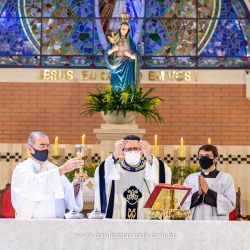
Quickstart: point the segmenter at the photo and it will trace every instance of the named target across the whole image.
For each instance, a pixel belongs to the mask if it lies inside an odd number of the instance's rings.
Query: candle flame
[[[181,138],[181,141],[183,141],[183,138]]]
[[[155,138],[157,138],[157,135],[155,135]]]
[[[56,140],[58,140],[58,137],[56,137]]]
[[[81,137],[85,137],[85,133],[84,135]]]
[[[210,139],[209,137],[209,141],[210,143]]]

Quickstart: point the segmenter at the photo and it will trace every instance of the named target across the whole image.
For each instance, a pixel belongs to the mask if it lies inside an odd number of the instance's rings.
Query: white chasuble
[[[16,212],[16,218],[54,218],[58,217],[63,218],[66,206],[69,210],[74,209],[81,212],[83,205],[81,189],[80,188],[77,196],[75,198],[73,183],[71,184],[65,175],[60,175],[58,167],[47,161],[42,166],[38,163],[29,158],[25,161],[17,165],[13,172],[11,187],[11,198],[12,204]]]
[[[191,213],[191,220],[229,220],[229,213],[235,209],[236,201],[236,192],[234,187],[234,183],[233,179],[230,174],[218,171],[215,169],[207,174],[202,172],[192,174],[187,177],[183,185],[189,188],[193,188],[186,200],[181,209],[190,209]],[[204,177],[208,184],[209,188],[207,194],[202,194],[198,200],[198,177],[200,174]]]
[[[123,219],[147,219],[147,213],[148,209],[143,208],[155,186],[159,183],[171,183],[171,170],[166,164],[154,157],[152,166],[148,161],[141,161],[139,165],[133,168],[128,166],[125,161],[116,165],[111,154],[96,170],[95,173],[95,207],[99,209],[102,212],[106,213],[106,218]]]

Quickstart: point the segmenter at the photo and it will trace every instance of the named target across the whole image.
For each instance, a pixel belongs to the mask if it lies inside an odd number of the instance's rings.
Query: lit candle
[[[58,156],[58,137],[56,137],[55,142],[55,156]]]
[[[183,138],[181,138],[181,157],[183,157]]]
[[[157,135],[155,135],[154,142],[154,156],[157,157]]]
[[[82,137],[82,145],[85,145],[85,133]]]
[[[212,144],[211,143],[210,137],[208,140],[208,144]]]

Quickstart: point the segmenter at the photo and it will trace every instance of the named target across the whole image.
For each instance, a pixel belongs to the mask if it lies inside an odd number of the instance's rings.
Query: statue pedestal
[[[140,129],[138,128],[138,124],[132,123],[130,124],[101,124],[101,129],[94,129],[93,132],[100,141],[101,139],[101,160],[103,161],[108,157],[108,153],[110,152],[114,152],[115,148],[115,145],[116,141],[120,140],[126,136],[129,135],[134,135],[138,136],[142,138],[146,132],[146,129]]]

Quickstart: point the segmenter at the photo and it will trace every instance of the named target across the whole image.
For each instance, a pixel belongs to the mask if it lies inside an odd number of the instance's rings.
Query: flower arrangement
[[[81,106],[84,110],[80,115],[87,116],[91,117],[94,113],[103,111],[105,116],[109,110],[110,113],[117,112],[117,113],[122,112],[124,118],[127,112],[132,111],[137,112],[141,114],[145,117],[145,123],[149,118],[150,122],[153,120],[157,123],[164,123],[163,118],[160,114],[156,106],[160,105],[163,100],[157,96],[149,97],[148,96],[155,88],[151,88],[145,93],[143,93],[143,89],[141,87],[137,87],[135,83],[131,84],[126,84],[123,90],[112,89],[111,85],[107,85],[103,92],[96,88],[98,93],[89,93],[87,98],[89,102]]]
[[[172,186],[174,184],[178,184],[178,181],[181,175],[180,173],[181,167],[178,166],[178,167],[172,164],[168,164],[168,165],[171,169],[172,173],[172,178],[171,182]],[[186,177],[193,173],[200,172],[202,171],[202,168],[200,166],[198,167],[194,164],[189,167],[184,167],[183,170],[183,176],[186,180]]]
[[[97,167],[98,167],[101,162],[101,158],[97,164],[96,164],[93,158],[91,158],[92,163],[88,167],[84,165],[83,168],[84,171],[87,171],[88,176],[90,177],[94,177],[95,171]],[[78,169],[76,170],[74,170],[65,174],[65,175],[71,183],[73,181],[74,177],[76,171],[80,171]]]

